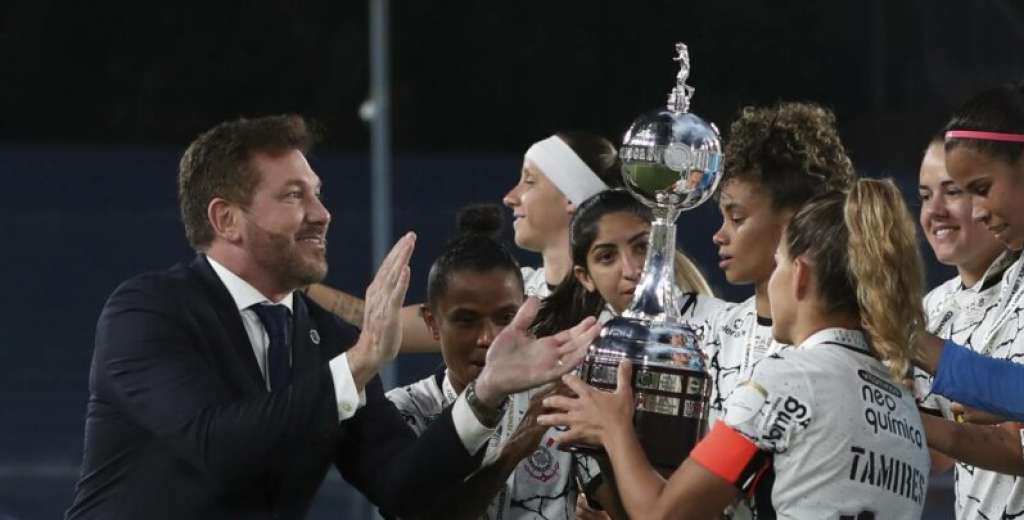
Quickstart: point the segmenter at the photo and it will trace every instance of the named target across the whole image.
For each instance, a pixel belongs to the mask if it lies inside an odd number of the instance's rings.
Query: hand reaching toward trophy
[[[528,329],[538,311],[539,301],[532,296],[523,304],[510,324],[495,338],[487,352],[485,365],[476,382],[475,388],[477,395],[483,403],[496,408],[509,395],[557,380],[562,375],[574,369],[583,359],[589,346],[600,332],[600,326],[593,317],[587,317],[574,327],[551,336],[535,338]]]
[[[618,434],[633,435],[634,394],[631,387],[632,365],[629,360],[623,360],[619,365],[617,371],[617,384],[614,392],[610,392],[599,390],[587,384],[574,374],[563,375],[563,381],[576,396],[555,395],[545,399],[543,404],[549,411],[537,418],[537,423],[545,426],[568,427],[568,430],[556,437],[559,443],[581,442],[598,446],[605,445],[611,436]]]

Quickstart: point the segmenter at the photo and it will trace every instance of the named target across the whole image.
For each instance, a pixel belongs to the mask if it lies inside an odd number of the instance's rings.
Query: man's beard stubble
[[[267,271],[273,274],[276,280],[281,284],[291,290],[297,289],[322,281],[327,274],[326,249],[317,261],[305,258],[299,248],[299,243],[290,236],[272,232],[263,228],[251,220],[247,223],[250,227],[250,235],[253,239],[253,258]],[[301,230],[298,235],[304,234],[307,230]],[[323,243],[326,247],[326,238]]]

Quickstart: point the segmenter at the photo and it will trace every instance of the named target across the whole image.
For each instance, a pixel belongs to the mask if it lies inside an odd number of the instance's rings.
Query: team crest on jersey
[[[739,317],[733,320],[733,322],[725,324],[722,328],[724,333],[732,337],[742,337],[749,326],[747,322],[750,315]]]
[[[547,482],[557,475],[559,470],[559,464],[548,446],[540,445],[526,461],[525,470],[534,478],[542,482]]]

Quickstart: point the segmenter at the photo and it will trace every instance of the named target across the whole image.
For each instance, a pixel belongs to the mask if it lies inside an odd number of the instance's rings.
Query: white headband
[[[588,198],[609,188],[564,141],[555,135],[531,145],[524,157],[534,163],[542,172],[573,204],[578,205]]]

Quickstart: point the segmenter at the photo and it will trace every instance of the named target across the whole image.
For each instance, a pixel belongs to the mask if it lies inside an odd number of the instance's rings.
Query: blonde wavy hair
[[[923,306],[924,270],[918,246],[915,222],[898,189],[891,180],[859,179],[848,192],[834,192],[814,198],[795,215],[787,227],[785,239],[790,257],[804,256],[812,266],[819,292],[826,304],[826,312],[857,316],[879,358],[886,363],[895,378],[902,381],[910,369],[916,348],[916,337],[922,332],[925,321]]]

